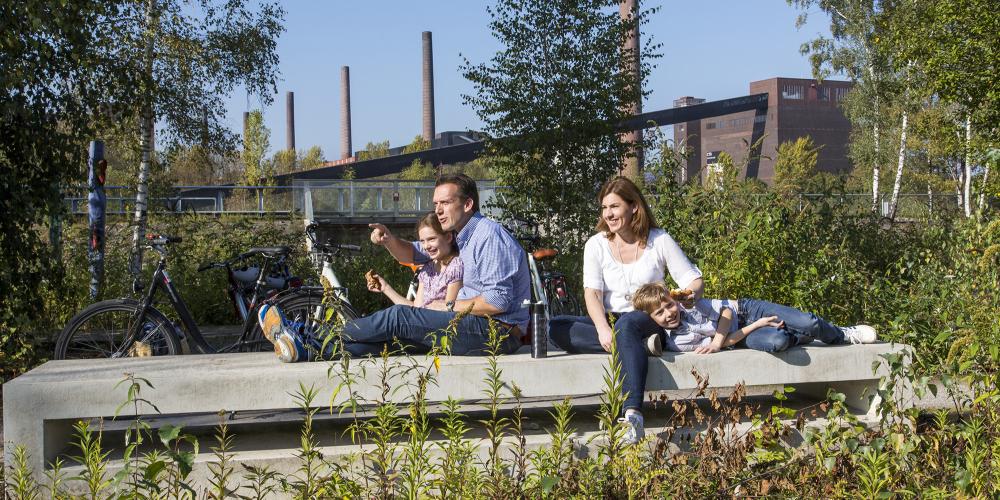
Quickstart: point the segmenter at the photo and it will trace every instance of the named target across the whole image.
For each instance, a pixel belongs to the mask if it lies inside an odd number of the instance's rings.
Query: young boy
[[[705,354],[712,353],[737,344],[765,352],[780,352],[794,346],[808,343],[817,338],[827,344],[872,343],[877,340],[876,330],[867,324],[848,327],[838,327],[811,313],[757,299],[699,299],[690,310],[682,308],[661,282],[642,285],[633,295],[633,307],[649,314],[655,323],[667,331],[665,346],[670,350]]]

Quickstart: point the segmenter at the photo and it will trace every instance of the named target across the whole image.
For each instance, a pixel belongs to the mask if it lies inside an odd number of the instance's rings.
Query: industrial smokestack
[[[294,110],[294,92],[288,91],[286,94],[286,139],[287,149],[294,152],[295,150]]]
[[[422,47],[423,59],[422,64],[423,80],[423,128],[422,135],[424,140],[429,141],[433,141],[435,134],[434,99],[433,66],[432,35],[430,31],[426,31],[422,33]]]
[[[350,79],[348,66],[342,66],[341,71],[341,159],[346,159],[352,156],[351,119],[350,94]]]
[[[634,23],[630,34],[623,43],[623,55],[630,57],[629,65],[627,69],[634,79],[635,86],[634,101],[628,109],[629,114],[633,116],[641,114],[641,92],[639,34],[639,23],[634,21],[638,13],[638,0],[621,0],[620,7],[620,14],[622,21]],[[622,174],[636,180],[641,174],[643,167],[643,151],[641,145],[642,130],[630,130],[622,134],[622,141],[630,145],[629,151],[633,156],[626,158],[622,170]]]

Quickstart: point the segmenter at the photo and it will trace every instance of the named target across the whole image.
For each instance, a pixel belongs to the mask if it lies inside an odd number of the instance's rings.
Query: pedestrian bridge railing
[[[178,213],[192,213],[215,215],[233,214],[254,215],[299,213],[306,219],[371,218],[414,219],[433,210],[434,181],[370,180],[309,181],[290,186],[176,186],[164,193],[154,193],[149,200],[149,209]],[[122,215],[132,213],[135,208],[135,189],[118,186],[105,187],[107,200],[106,213]],[[76,215],[86,215],[89,208],[86,189],[73,189],[64,199],[69,212]],[[479,180],[480,204],[487,207],[496,195],[497,187],[494,180]]]
[[[308,180],[288,186],[176,186],[162,192],[154,192],[149,201],[149,209],[170,213],[193,213],[215,215],[233,214],[238,215],[299,214],[309,220],[391,219],[412,220],[432,210],[433,181],[376,180]],[[960,210],[960,199],[953,194],[900,194],[896,217],[900,219],[925,219],[930,216]],[[819,203],[834,203],[855,207],[858,213],[869,212],[873,203],[871,193],[833,195],[817,194],[797,194],[800,206]],[[111,186],[105,188],[107,199],[106,214],[123,215],[133,213],[135,206],[134,188]],[[70,214],[84,215],[88,213],[87,188],[74,188],[67,191],[64,201]],[[494,180],[479,180],[480,204],[490,216],[490,205],[508,188],[498,186]],[[890,195],[881,195],[878,205],[881,216],[888,216]]]

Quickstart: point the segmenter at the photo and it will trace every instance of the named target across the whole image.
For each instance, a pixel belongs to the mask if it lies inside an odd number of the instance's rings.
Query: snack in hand
[[[381,291],[381,287],[380,282],[372,268],[364,275],[367,281],[367,285],[370,290]]]
[[[685,300],[689,298],[693,291],[686,289],[671,289],[669,292],[670,297],[676,300]]]

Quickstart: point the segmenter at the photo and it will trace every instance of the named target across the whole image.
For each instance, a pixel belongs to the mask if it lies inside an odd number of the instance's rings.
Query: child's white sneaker
[[[661,338],[659,334],[653,334],[645,339],[645,346],[648,354],[655,357],[660,357],[663,353],[662,342]]]
[[[871,326],[863,324],[847,327],[840,327],[845,336],[845,340],[853,344],[869,344],[877,341],[877,334],[875,329]]]

